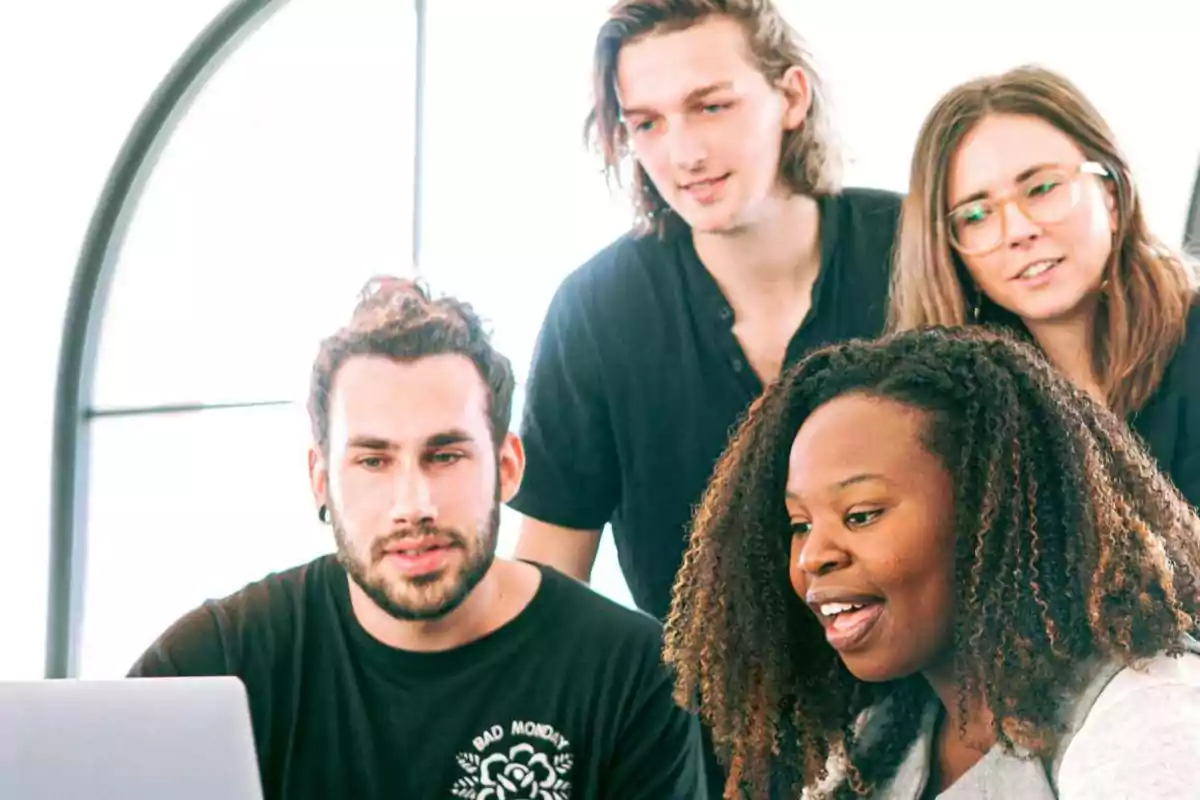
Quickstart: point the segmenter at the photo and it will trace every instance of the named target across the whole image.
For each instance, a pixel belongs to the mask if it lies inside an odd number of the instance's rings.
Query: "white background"
[[[303,396],[316,342],[347,314],[358,286],[373,273],[411,271],[414,12],[406,0],[294,0],[232,56],[199,97],[165,150],[129,229],[105,317],[94,398],[100,407],[287,399],[296,403],[278,408],[102,419],[94,423],[82,674],[117,677],[163,627],[196,603],[330,549],[327,529],[316,524],[305,484]],[[134,119],[169,66],[224,3],[219,0],[6,3],[0,10],[0,420],[4,421],[0,470],[0,679],[39,677],[43,667],[54,377],[67,294],[84,231],[107,172]],[[623,198],[608,195],[596,161],[581,147],[591,43],[609,0],[534,0],[516,5],[470,0],[430,1],[422,271],[437,289],[470,298],[489,318],[523,380],[544,306],[561,277],[624,229],[628,218]],[[959,80],[1033,60],[1062,71],[1082,86],[1114,126],[1134,165],[1151,223],[1172,244],[1180,242],[1200,147],[1195,58],[1200,11],[1169,0],[1149,0],[1106,13],[1081,0],[982,5],[940,0],[784,3],[781,7],[811,42],[834,93],[836,119],[849,154],[848,183],[903,190],[916,129],[937,96]],[[593,582],[598,590],[629,602],[607,538]],[[512,547],[512,519],[507,517],[502,547]]]

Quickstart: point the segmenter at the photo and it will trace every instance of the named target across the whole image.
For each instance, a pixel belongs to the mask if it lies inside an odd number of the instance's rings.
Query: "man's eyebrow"
[[[715,83],[700,87],[691,91],[685,96],[684,103],[689,104],[694,103],[710,94],[734,87],[732,81],[720,81]],[[647,116],[653,114],[654,110],[637,107],[622,107],[621,112],[622,118],[633,116]]]
[[[364,449],[379,450],[396,450],[399,446],[394,442],[384,437],[369,435],[357,435],[349,438],[346,446]]]
[[[464,430],[457,428],[435,434],[426,440],[426,445],[430,447],[443,447],[458,444],[474,442],[474,437]]]

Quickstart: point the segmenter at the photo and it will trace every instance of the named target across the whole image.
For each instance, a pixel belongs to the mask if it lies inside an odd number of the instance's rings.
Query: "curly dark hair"
[[[498,448],[509,431],[515,382],[510,361],[495,349],[481,319],[469,304],[448,296],[434,299],[428,288],[419,281],[391,276],[377,276],[368,281],[362,290],[349,324],[322,341],[312,371],[307,405],[314,439],[323,453],[328,453],[328,402],[337,372],[349,358],[361,355],[378,355],[400,360],[411,360],[441,354],[458,353],[472,360],[489,389],[489,415],[493,442]]]
[[[847,392],[887,398],[927,412],[925,443],[953,477],[956,529],[955,614],[952,645],[962,708],[968,697],[987,696],[998,742],[1048,756],[1060,738],[1056,706],[1045,699],[1077,685],[1081,662],[1096,655],[1124,664],[1164,651],[1176,653],[1197,624],[1200,520],[1123,421],[1079,390],[1049,365],[1038,350],[998,331],[976,328],[920,328],[873,342],[853,341],[821,348],[790,369],[752,405],[720,460],[697,512],[667,621],[665,657],[675,667],[677,702],[699,711],[730,770],[725,797],[793,797],[827,779],[831,763],[847,773],[834,790],[835,798],[862,795],[890,779],[917,732],[922,711],[934,694],[919,674],[883,684],[855,679],[824,639],[821,624],[796,595],[788,580],[790,533],[784,501],[789,450],[800,426],[817,407]],[[869,744],[855,738],[861,711],[889,699],[888,727]]]

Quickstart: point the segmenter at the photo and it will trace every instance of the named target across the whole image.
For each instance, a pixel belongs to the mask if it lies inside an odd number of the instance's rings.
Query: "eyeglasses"
[[[1007,239],[1007,222],[1004,208],[1010,202],[1014,202],[1025,217],[1035,224],[1054,224],[1066,218],[1078,203],[1081,195],[1080,178],[1084,175],[1109,176],[1109,171],[1098,162],[1086,161],[1076,167],[1045,167],[1037,170],[1019,182],[1014,191],[1003,196],[971,200],[950,211],[947,220],[952,245],[963,255],[982,255],[998,249]]]

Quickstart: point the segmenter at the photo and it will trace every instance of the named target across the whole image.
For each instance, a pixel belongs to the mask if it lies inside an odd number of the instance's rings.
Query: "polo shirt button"
[[[728,307],[722,307],[719,312],[719,316],[721,320],[729,320],[732,316],[732,310]]]
[[[740,359],[734,359],[732,364],[734,371],[740,373],[744,368],[744,362]]]

